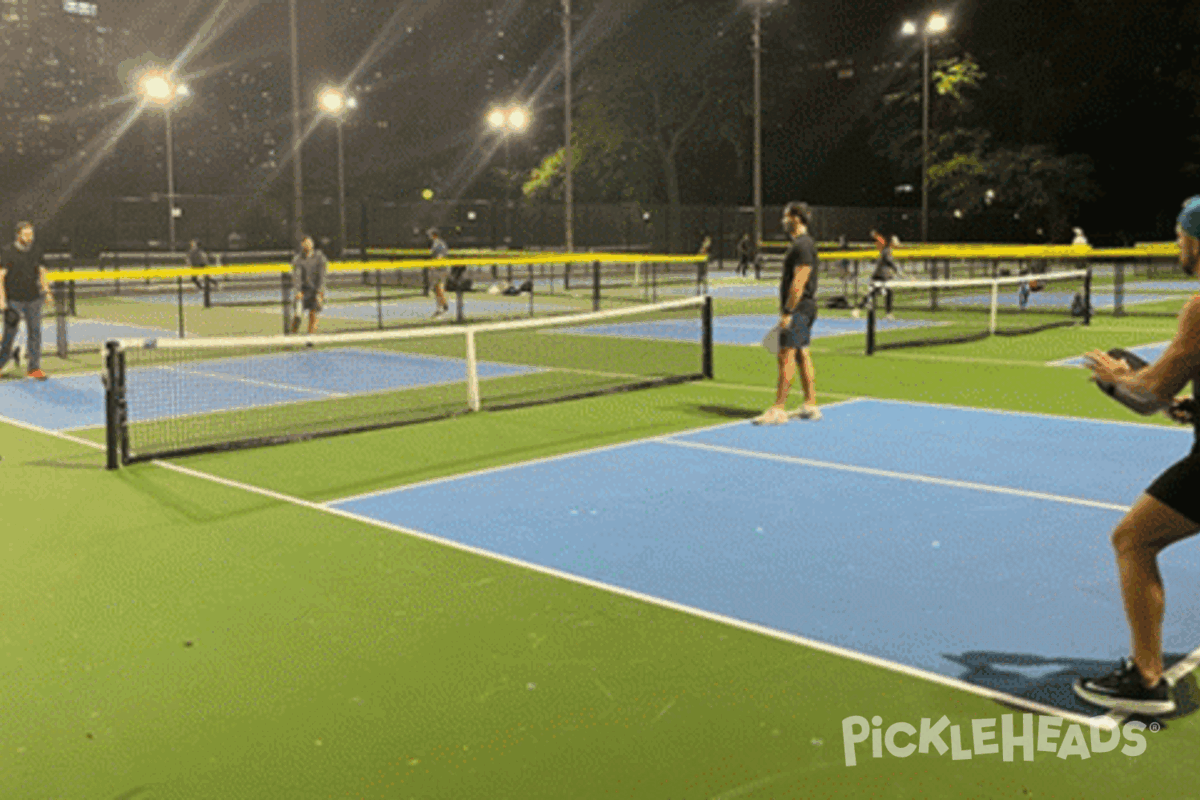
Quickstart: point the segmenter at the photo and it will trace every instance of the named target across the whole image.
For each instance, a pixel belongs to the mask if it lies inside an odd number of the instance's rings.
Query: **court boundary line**
[[[176,473],[316,511],[321,511],[372,527],[388,530],[491,560],[539,573],[597,590],[743,630],[763,636],[953,689],[995,702],[1105,730],[1112,730],[1120,726],[1127,715],[1105,714],[1089,716],[1057,708],[964,681],[764,626],[604,583],[449,540],[415,529],[407,528],[289,495],[159,460],[152,460],[150,464]],[[45,434],[94,449],[105,449],[104,445],[0,416],[0,421],[32,432]],[[1165,672],[1176,682],[1200,665],[1200,647]]]
[[[1007,415],[1016,415],[1077,422],[1126,426],[1148,429],[1171,431],[1193,435],[1193,428],[1180,426],[1156,425],[1130,421],[1051,414],[1043,412],[1024,411],[966,406],[928,401],[894,399],[865,396],[861,399],[884,403],[922,406]]]
[[[1036,499],[1115,511],[1128,512],[1131,507],[1106,502],[973,482],[912,473],[906,473],[842,463],[803,458],[675,439],[663,439],[661,443],[686,448],[810,467],[847,472],[904,481],[930,484],[962,489]]]
[[[333,504],[353,502],[386,494],[431,486],[459,479],[480,477],[511,469],[540,465],[551,462],[581,456],[617,450],[691,432],[717,430],[746,423],[748,420],[737,420],[678,432],[660,434],[653,436],[557,454],[480,469],[458,474],[429,479],[406,485],[377,490],[321,502],[321,505],[332,507]],[[860,399],[856,397],[826,405],[841,405],[856,402]]]

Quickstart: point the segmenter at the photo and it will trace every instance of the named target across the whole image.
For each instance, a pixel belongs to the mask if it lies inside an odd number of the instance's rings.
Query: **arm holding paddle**
[[[1163,355],[1153,364],[1133,364],[1118,351],[1116,355],[1097,350],[1087,353],[1085,357],[1093,374],[1093,380],[1108,394],[1137,413],[1147,416],[1163,409],[1174,419],[1180,420],[1174,412],[1190,415],[1192,411],[1174,400],[1177,394],[1200,373],[1200,296],[1190,301],[1181,314],[1179,329]]]

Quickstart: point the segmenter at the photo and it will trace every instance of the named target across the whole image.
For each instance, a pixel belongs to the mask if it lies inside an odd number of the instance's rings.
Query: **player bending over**
[[[1200,532],[1200,426],[1190,454],[1167,470],[1141,495],[1113,532],[1112,537],[1126,618],[1131,632],[1132,654],[1110,676],[1076,681],[1075,692],[1085,700],[1113,710],[1150,715],[1171,713],[1175,708],[1173,690],[1163,675],[1162,635],[1165,595],[1156,557],[1164,548]],[[1184,412],[1174,398],[1190,382],[1200,379],[1200,295],[1191,298],[1180,315],[1177,332],[1159,361],[1136,372],[1126,363],[1098,350],[1086,355],[1095,380],[1124,396],[1123,402],[1145,415],[1163,409],[1176,420],[1200,424],[1194,416]],[[1177,221],[1182,270],[1194,279],[1200,259],[1200,195],[1188,200]]]

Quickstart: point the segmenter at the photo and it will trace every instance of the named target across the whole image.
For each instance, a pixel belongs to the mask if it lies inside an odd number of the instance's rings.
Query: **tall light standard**
[[[753,61],[753,99],[754,107],[753,176],[754,234],[753,247],[756,254],[763,237],[763,189],[762,166],[762,66],[761,62],[762,52],[762,5],[772,0],[750,0],[754,8],[752,41]]]
[[[293,168],[293,244],[298,245],[299,237],[304,235],[303,210],[302,151],[302,138],[300,100],[297,19],[297,0],[289,0],[290,57],[291,91],[292,100]]]
[[[357,107],[357,99],[346,94],[342,89],[334,87],[326,87],[318,94],[318,105],[323,112],[334,118],[336,123],[338,156],[337,160],[339,221],[339,250],[344,254],[347,248],[346,226],[344,159],[344,141],[343,126],[346,113]]]
[[[929,157],[930,71],[930,42],[932,37],[946,32],[949,27],[949,18],[943,13],[934,13],[929,16],[922,30],[914,21],[905,21],[902,30],[903,35],[910,36],[921,34],[923,42],[922,119],[922,189],[921,242],[928,242],[928,219],[929,215],[928,186]]]
[[[564,190],[565,243],[568,254],[574,250],[573,219],[574,206],[573,201],[572,102],[572,37],[571,0],[562,0],[563,8],[564,52],[564,66],[565,145],[564,162],[565,177]]]
[[[525,132],[529,125],[529,114],[523,107],[494,108],[487,117],[489,128],[502,136],[505,149],[505,235],[506,245],[511,246],[511,196],[512,180],[511,157],[511,140],[513,136]]]
[[[168,187],[168,240],[170,252],[174,252],[176,248],[176,231],[175,218],[176,214],[173,157],[173,143],[171,113],[171,105],[177,98],[189,96],[190,92],[186,85],[175,81],[172,74],[154,71],[143,75],[139,84],[139,90],[144,99],[162,106],[164,111],[166,135],[166,167]]]

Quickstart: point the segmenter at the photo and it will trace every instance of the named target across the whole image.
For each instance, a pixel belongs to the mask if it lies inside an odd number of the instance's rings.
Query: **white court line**
[[[1157,425],[1145,423],[1051,414],[1047,413],[975,407],[925,401],[901,400],[873,397],[864,397],[863,400],[898,405],[907,405],[958,410],[1010,416],[1025,416],[1043,419],[1062,420],[1081,423],[1127,426],[1146,429],[1173,431],[1193,435],[1193,429],[1188,427]]]
[[[396,487],[392,487],[327,501],[320,505],[331,507],[336,504],[347,503],[393,493],[431,486],[458,480],[477,477],[529,466],[536,466],[577,457],[622,449],[686,433],[718,430],[748,423],[747,419],[724,423],[646,438],[605,445],[522,461],[436,478]],[[858,397],[836,403],[828,404],[824,407],[856,402]]]
[[[705,451],[831,470],[841,471],[905,481],[923,483],[990,493],[1016,496],[1124,512],[1129,511],[1129,506],[986,484],[935,477],[913,473],[906,473],[769,453],[681,440],[663,437],[660,441],[665,444]]]
[[[243,384],[303,393],[332,398],[348,397],[347,394],[311,388],[278,383],[216,373],[176,366],[163,368],[180,374],[201,376],[232,383]],[[247,408],[255,408],[259,406],[247,406]]]

